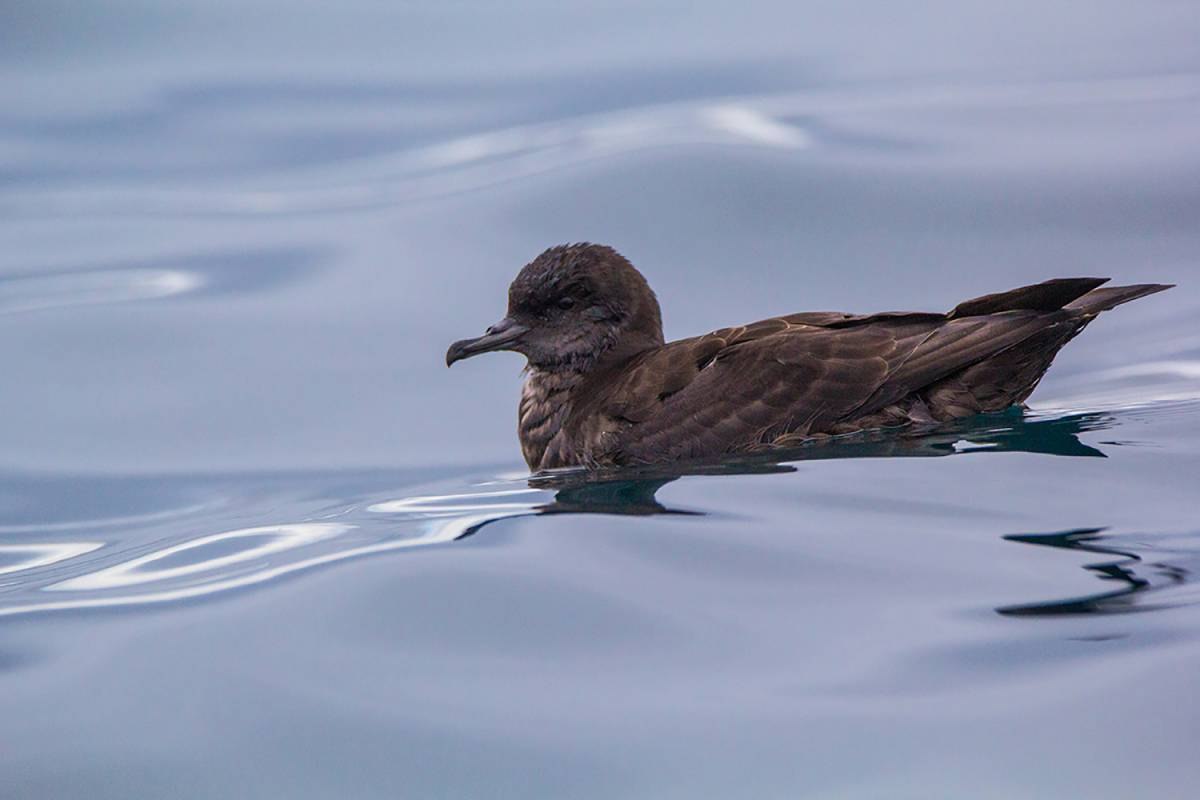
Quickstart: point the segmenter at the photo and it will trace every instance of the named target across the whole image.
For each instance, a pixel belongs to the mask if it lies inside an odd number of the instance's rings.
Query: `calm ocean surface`
[[[29,0],[0,11],[0,798],[1110,798],[1190,796],[1200,778],[1200,18],[1193,2],[927,3],[558,3],[190,2]],[[1065,349],[1032,400],[1033,412],[977,419],[920,440],[847,442],[764,460],[594,484],[575,474],[529,480],[514,435],[520,358],[500,355],[445,370],[444,347],[495,320],[514,272],[547,245],[580,239],[613,244],[642,268],[660,296],[669,338],[797,310],[945,309],[971,296],[1061,275],[1180,285],[1107,314]]]

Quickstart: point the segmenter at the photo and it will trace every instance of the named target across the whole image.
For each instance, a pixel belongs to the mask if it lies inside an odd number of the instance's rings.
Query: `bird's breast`
[[[523,454],[527,463],[532,470],[550,468],[574,464],[564,426],[570,407],[570,390],[576,382],[568,376],[531,369],[525,381],[519,406],[518,431]]]

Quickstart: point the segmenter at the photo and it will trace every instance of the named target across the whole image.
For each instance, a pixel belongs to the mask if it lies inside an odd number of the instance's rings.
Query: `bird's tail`
[[[923,395],[935,418],[940,420],[963,417],[973,413],[998,411],[1024,401],[1034,389],[1060,349],[1102,312],[1121,304],[1168,289],[1171,285],[1149,284],[1099,288],[1106,278],[1059,279],[966,301],[951,311],[950,318],[1023,310],[1045,312],[1045,327],[1025,339],[940,380],[924,390]]]
[[[1066,309],[1092,315],[1130,301],[1171,288],[1171,285],[1149,284],[1099,288],[1110,279],[1085,277],[1081,278],[1058,278],[1004,292],[987,295],[963,302],[950,312],[949,318],[957,318],[1020,310],[1050,312]]]
[[[1096,288],[1067,304],[1065,308],[1079,311],[1086,314],[1094,314],[1111,309],[1121,304],[1172,288],[1174,285],[1162,284],[1140,284],[1136,285]]]
[[[962,302],[949,313],[951,319],[1021,310],[1050,312],[1057,311],[1091,292],[1110,279],[1085,277],[1081,278],[1059,278],[1002,292],[982,296]]]

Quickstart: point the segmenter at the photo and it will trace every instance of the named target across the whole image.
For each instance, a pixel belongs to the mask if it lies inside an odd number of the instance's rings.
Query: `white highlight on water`
[[[103,546],[103,542],[69,542],[67,543],[45,543],[0,545],[0,556],[26,555],[23,559],[7,565],[0,565],[0,575],[24,571],[57,563],[81,556],[94,551]]]
[[[329,538],[349,530],[350,526],[338,523],[302,523],[242,529],[206,536],[171,546],[99,571],[73,578],[45,587],[46,591],[79,591],[108,589],[173,579],[224,568],[237,564],[252,561]],[[154,568],[154,564],[167,558],[216,543],[259,538],[265,538],[264,543],[225,555],[167,568]]]
[[[196,290],[205,283],[200,275],[183,270],[138,268],[134,269],[118,269],[5,278],[0,281],[0,315],[79,306],[164,298]]]
[[[419,496],[375,503],[362,510],[375,514],[395,516],[397,524],[416,523],[419,535],[361,544],[336,544],[343,538],[362,531],[361,526],[346,522],[304,522],[237,529],[176,543],[117,564],[58,581],[40,589],[62,595],[72,593],[77,596],[57,600],[0,605],[0,617],[52,611],[157,604],[185,600],[259,584],[300,571],[368,555],[432,546],[452,542],[487,522],[536,514],[541,503],[494,502],[492,498],[546,494],[540,489],[515,489],[462,494]],[[54,563],[64,563],[101,547],[102,543],[80,543],[10,546],[35,555],[0,571],[11,572]],[[175,566],[160,567],[165,558],[183,557],[214,545],[253,542],[259,538],[266,540],[231,553],[195,560]],[[324,544],[334,544],[336,549],[281,563],[263,563],[269,558]],[[132,588],[155,583],[168,585],[153,591],[128,591]],[[238,567],[249,568],[235,575]]]

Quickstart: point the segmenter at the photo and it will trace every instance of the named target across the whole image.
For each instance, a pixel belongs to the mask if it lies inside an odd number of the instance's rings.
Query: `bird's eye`
[[[556,304],[559,308],[564,310],[569,309],[574,306],[575,302],[574,298],[567,296],[563,296],[558,299]]]

